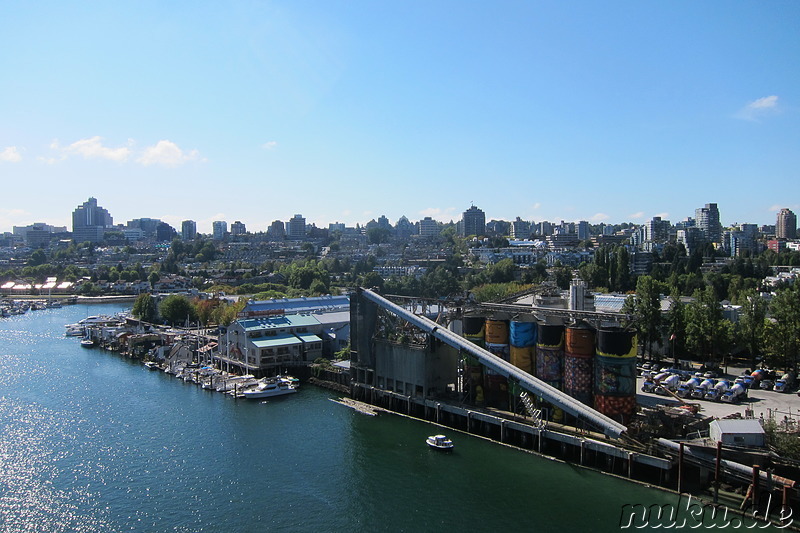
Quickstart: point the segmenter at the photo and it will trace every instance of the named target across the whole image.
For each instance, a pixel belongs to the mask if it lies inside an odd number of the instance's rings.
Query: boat
[[[146,367],[150,370],[157,370],[159,369],[158,364],[154,361],[147,361],[143,363],[145,367]]]
[[[81,346],[83,347],[90,348],[95,346],[95,341],[89,338],[85,338],[80,341]]]
[[[454,445],[451,439],[448,438],[444,435],[433,435],[426,438],[426,443],[432,448],[443,450],[449,450],[453,449]]]
[[[265,381],[261,381],[254,389],[246,390],[242,393],[245,398],[250,399],[256,399],[289,394],[297,392],[297,386],[292,383],[288,380],[282,379],[270,379]]]

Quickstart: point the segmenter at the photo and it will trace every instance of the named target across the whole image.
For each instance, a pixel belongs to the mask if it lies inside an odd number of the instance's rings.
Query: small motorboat
[[[81,346],[83,347],[90,348],[95,346],[95,341],[89,338],[85,338],[80,341]]]
[[[455,446],[451,439],[448,438],[444,435],[434,435],[427,437],[426,442],[430,447],[442,450],[450,450]]]

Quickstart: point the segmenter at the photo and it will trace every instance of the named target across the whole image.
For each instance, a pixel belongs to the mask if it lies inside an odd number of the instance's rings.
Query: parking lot
[[[640,405],[649,406],[663,404],[679,406],[683,403],[698,403],[701,407],[700,414],[720,418],[736,413],[745,416],[745,410],[751,407],[755,418],[769,418],[771,410],[773,417],[780,422],[786,417],[790,420],[800,421],[800,399],[796,392],[796,387],[792,388],[790,392],[778,392],[770,390],[752,389],[748,391],[747,397],[737,404],[725,403],[687,398],[684,402],[680,402],[670,396],[642,392],[641,388],[644,380],[640,375],[637,380],[637,400]],[[722,377],[733,381],[736,377],[740,376],[745,369],[741,368],[728,367],[727,372]]]

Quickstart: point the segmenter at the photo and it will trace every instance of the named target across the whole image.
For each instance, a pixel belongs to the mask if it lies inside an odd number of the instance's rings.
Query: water
[[[80,305],[0,319],[0,531],[180,531],[431,531],[454,530],[617,531],[623,504],[675,504],[674,496],[448,430],[457,445],[453,454],[428,449],[423,438],[439,430],[434,426],[393,416],[367,417],[328,400],[332,392],[305,384],[298,394],[262,402],[239,400],[198,388],[110,352],[80,347],[78,339],[64,337],[64,325],[90,315],[112,313],[124,308],[119,305]]]

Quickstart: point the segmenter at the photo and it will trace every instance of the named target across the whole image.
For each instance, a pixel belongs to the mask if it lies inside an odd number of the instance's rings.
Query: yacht
[[[260,382],[254,389],[246,390],[242,393],[245,398],[252,399],[256,399],[289,394],[297,392],[297,386],[287,379],[268,379],[268,380]]]

